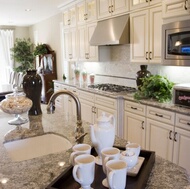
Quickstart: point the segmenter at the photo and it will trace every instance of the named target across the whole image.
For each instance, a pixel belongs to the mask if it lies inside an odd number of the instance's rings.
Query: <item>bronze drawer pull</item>
[[[159,114],[156,113],[155,115],[159,117],[163,117],[163,115]]]
[[[136,110],[138,109],[134,107],[130,107],[132,108],[131,109]]]
[[[170,129],[169,135],[169,139],[172,140],[171,133],[172,135],[172,131]]]

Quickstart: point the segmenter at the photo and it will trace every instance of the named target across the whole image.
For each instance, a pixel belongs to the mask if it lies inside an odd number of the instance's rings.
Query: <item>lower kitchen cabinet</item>
[[[146,109],[145,105],[143,105],[136,103],[128,101],[125,101],[125,105],[124,124],[124,129],[123,135],[124,139],[129,140],[127,141],[138,143],[144,150],[145,148],[145,143],[146,137],[145,139],[146,129],[146,116],[145,118]]]
[[[79,97],[81,104],[82,119],[90,123],[96,123],[98,117],[101,116],[102,112],[105,112],[107,116],[112,115],[115,117],[116,129],[116,135],[117,133],[117,125],[118,127],[117,120],[117,100],[109,97],[102,96],[92,93],[84,91],[80,91],[79,89],[78,95],[79,93]]]
[[[176,117],[176,122],[174,136],[174,149],[173,158],[173,162],[180,166],[184,167],[188,172],[190,175],[190,160],[189,162],[190,156],[190,117],[186,115],[178,114],[177,112]]]
[[[146,138],[146,149],[148,150],[155,151],[157,155],[158,155],[165,159],[172,161],[173,151],[173,139],[172,134],[174,131],[174,126],[150,119],[147,119],[147,123]]]
[[[146,124],[147,128],[146,133],[146,149],[149,150],[155,151],[157,155],[158,155],[168,160],[172,161],[173,151],[173,136],[174,130],[175,114],[176,113],[165,110],[158,108],[147,106],[147,120]]]

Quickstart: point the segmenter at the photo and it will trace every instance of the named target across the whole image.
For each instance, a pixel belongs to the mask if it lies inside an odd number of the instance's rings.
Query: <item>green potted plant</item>
[[[15,64],[14,70],[17,72],[21,72],[26,73],[27,70],[35,68],[34,67],[34,59],[33,48],[34,44],[29,40],[31,39],[23,39],[17,38],[15,41],[14,46],[15,47],[11,48],[11,56],[16,62],[16,66]]]
[[[171,100],[172,98],[172,90],[174,83],[170,81],[165,77],[158,75],[152,75],[149,77],[142,78],[142,85],[140,86],[140,90],[137,91],[134,95],[134,99],[138,100],[145,99],[153,99],[158,101],[159,102],[166,102]]]
[[[43,55],[48,53],[48,50],[46,44],[39,44],[35,47],[34,51],[34,55],[37,56]]]

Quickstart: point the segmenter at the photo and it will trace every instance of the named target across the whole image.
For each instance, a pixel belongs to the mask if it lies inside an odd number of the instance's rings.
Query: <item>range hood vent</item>
[[[94,46],[107,45],[116,45],[125,44],[129,43],[129,15],[122,15],[124,16],[120,16],[113,18],[101,21],[98,22],[94,32],[92,36],[90,41],[90,45]]]

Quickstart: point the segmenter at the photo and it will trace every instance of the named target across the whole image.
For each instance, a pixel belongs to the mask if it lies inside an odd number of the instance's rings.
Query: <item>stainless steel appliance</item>
[[[166,24],[162,26],[162,44],[163,42],[162,49],[162,61],[164,65],[186,66],[190,66],[190,20],[186,20],[184,21],[180,21],[167,24]]]
[[[173,103],[176,105],[182,106],[190,108],[190,83],[185,83],[187,84],[178,84],[173,87]]]
[[[108,83],[105,83],[101,84],[96,84],[88,85],[88,87],[95,90],[99,90],[112,93],[128,92],[135,92],[138,90],[135,88],[126,86],[113,84]]]

